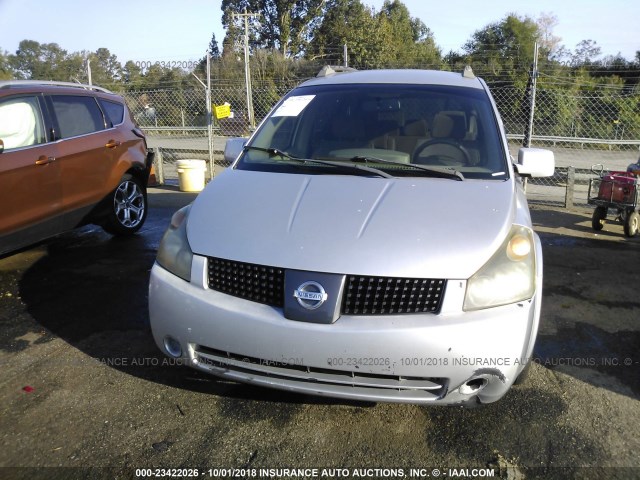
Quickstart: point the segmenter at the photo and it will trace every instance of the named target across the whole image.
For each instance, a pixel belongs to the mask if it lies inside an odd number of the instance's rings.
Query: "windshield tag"
[[[287,98],[278,108],[273,114],[272,117],[281,117],[286,116],[293,117],[297,117],[304,109],[313,99],[316,95],[303,95],[301,96],[295,96]]]

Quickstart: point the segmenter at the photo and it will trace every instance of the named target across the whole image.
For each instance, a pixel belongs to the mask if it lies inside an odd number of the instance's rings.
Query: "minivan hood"
[[[193,253],[249,263],[310,271],[396,277],[466,279],[478,270],[502,243],[512,224],[515,213],[514,181],[453,180],[437,178],[411,177],[389,179],[341,175],[304,175],[245,171],[228,169],[208,185],[195,201],[191,209],[187,226],[187,235]]]

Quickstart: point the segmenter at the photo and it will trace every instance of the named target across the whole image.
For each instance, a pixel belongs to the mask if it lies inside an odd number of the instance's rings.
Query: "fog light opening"
[[[166,336],[164,340],[164,347],[168,354],[175,358],[180,358],[182,355],[182,349],[179,341],[174,338],[170,336]]]
[[[476,377],[478,378],[473,378],[464,383],[460,388],[460,393],[464,394],[464,395],[477,393],[481,391],[488,383],[487,379],[483,377]]]

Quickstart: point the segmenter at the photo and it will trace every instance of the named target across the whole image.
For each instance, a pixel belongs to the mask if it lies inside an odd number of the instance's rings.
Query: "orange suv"
[[[99,87],[61,82],[29,81],[3,81],[0,87],[0,255],[88,223],[100,224],[109,234],[130,235],[139,230],[145,221],[148,209],[146,188],[153,155],[148,152],[144,134],[136,125],[122,97]]]

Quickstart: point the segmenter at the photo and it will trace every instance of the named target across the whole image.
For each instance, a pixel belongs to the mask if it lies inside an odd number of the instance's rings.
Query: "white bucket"
[[[180,190],[186,192],[198,192],[204,189],[205,183],[206,160],[189,159],[187,160],[178,160],[176,163]]]

